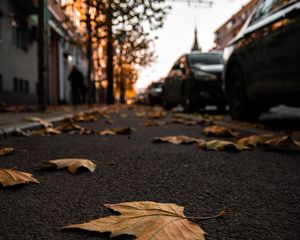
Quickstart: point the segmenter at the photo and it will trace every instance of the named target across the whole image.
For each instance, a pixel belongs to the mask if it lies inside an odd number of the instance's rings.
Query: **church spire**
[[[201,48],[198,43],[198,38],[197,34],[198,36],[197,32],[197,28],[195,25],[195,30],[194,35],[195,33],[194,40],[194,41],[191,51],[201,51]]]

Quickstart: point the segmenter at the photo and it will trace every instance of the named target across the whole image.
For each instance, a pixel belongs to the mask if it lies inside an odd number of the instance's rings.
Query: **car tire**
[[[183,87],[182,94],[182,106],[184,110],[184,112],[189,113],[190,113],[196,110],[197,108],[195,103],[192,98],[190,92],[189,94],[188,88],[185,84]]]
[[[250,100],[247,94],[244,78],[243,72],[239,66],[235,66],[230,72],[228,81],[226,94],[228,99],[229,109],[232,119],[237,120],[243,120],[254,121],[258,120],[261,113],[261,111],[258,106],[255,106]]]

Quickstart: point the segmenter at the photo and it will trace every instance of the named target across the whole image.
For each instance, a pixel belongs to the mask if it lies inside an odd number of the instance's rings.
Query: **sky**
[[[165,19],[164,27],[154,33],[160,37],[155,42],[155,51],[157,56],[157,60],[149,66],[140,71],[140,75],[135,87],[138,90],[145,88],[150,82],[159,80],[161,77],[165,77],[174,63],[181,55],[190,51],[194,41],[194,34],[195,26],[197,26],[198,32],[198,42],[202,49],[202,51],[207,51],[214,46],[214,31],[220,27],[224,23],[244,5],[250,1],[248,0],[213,0],[215,4],[210,8],[206,8],[202,7],[198,4],[187,4],[188,0],[175,2],[168,0],[168,3],[173,7]]]

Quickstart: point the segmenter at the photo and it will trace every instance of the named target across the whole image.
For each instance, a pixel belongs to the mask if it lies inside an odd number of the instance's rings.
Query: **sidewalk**
[[[37,122],[30,122],[24,119],[27,117],[36,117],[41,118],[53,123],[61,121],[66,118],[71,116],[76,113],[82,112],[89,111],[94,108],[86,105],[81,105],[83,106],[78,106],[74,107],[70,106],[64,106],[52,107],[48,110],[41,112],[19,112],[21,113],[10,112],[0,113],[0,135],[4,134],[8,134],[14,131],[16,128],[25,129],[42,126]]]

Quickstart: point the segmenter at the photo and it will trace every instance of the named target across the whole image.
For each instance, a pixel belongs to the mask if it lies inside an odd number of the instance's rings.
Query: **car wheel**
[[[196,105],[191,96],[186,85],[183,87],[182,96],[182,107],[183,105],[184,112],[189,113],[195,111],[197,109]]]
[[[227,95],[230,113],[232,119],[241,120],[249,120],[253,121],[258,120],[259,116],[260,116],[261,112],[258,107],[251,103],[247,94],[243,73],[239,66],[235,66],[229,74],[229,79],[227,89]]]

